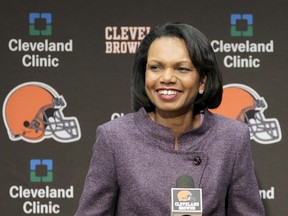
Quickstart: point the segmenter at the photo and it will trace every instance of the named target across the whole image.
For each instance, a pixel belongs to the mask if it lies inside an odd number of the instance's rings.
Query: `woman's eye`
[[[184,72],[183,73],[191,71],[191,69],[183,67],[180,67],[176,69],[180,72]]]
[[[161,67],[159,66],[149,66],[149,69],[152,71],[156,71],[154,72],[159,71],[161,70]]]

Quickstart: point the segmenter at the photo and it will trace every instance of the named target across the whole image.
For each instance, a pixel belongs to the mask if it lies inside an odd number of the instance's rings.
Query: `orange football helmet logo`
[[[63,97],[58,94],[53,88],[43,83],[37,82],[28,82],[15,87],[7,96],[3,105],[3,118],[9,137],[12,141],[23,140],[34,143],[40,142],[46,138],[52,138],[60,142],[72,142],[80,139],[81,135],[80,129],[78,121],[75,117],[64,117],[63,110],[66,106],[66,103]]]
[[[183,202],[187,202],[191,200],[192,194],[190,191],[184,190],[183,191],[179,191],[177,194],[177,197],[180,202],[183,201]]]
[[[270,144],[275,143],[280,141],[282,137],[280,126],[278,120],[274,118],[265,118],[264,113],[268,106],[264,98],[259,96],[257,92],[251,88],[245,85],[241,84],[227,84],[229,85],[224,85],[223,90],[222,102],[218,108],[210,110],[211,112],[219,114],[248,124],[250,132],[250,138],[255,141],[262,144]]]

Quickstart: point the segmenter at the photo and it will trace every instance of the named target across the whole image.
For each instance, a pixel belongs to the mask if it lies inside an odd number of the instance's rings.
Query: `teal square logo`
[[[33,182],[52,182],[53,180],[53,161],[50,159],[42,159],[44,160],[38,159],[33,159],[31,160],[30,161],[30,181]]]
[[[50,13],[29,13],[29,35],[32,36],[48,36],[52,35],[52,14]]]
[[[253,36],[253,15],[251,14],[232,14],[230,19],[231,29],[230,27],[230,32],[232,37],[249,37]]]

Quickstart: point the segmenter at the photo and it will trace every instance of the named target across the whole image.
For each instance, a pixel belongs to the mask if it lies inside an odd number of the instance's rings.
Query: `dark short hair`
[[[198,94],[194,103],[194,114],[206,108],[216,108],[221,104],[223,88],[222,87],[222,78],[213,49],[204,34],[194,27],[184,23],[167,23],[159,26],[149,32],[143,40],[136,52],[134,62],[131,80],[132,107],[134,111],[140,110],[138,108],[144,107],[148,113],[155,110],[155,106],[149,99],[145,90],[145,76],[148,51],[150,46],[155,39],[163,37],[176,37],[184,40],[186,44],[191,60],[198,72],[201,79],[207,77],[204,93],[202,95]]]

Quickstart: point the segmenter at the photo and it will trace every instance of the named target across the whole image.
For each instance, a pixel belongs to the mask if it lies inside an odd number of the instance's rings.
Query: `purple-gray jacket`
[[[212,113],[206,110],[201,127],[183,134],[179,138],[179,151],[174,150],[174,138],[171,130],[152,121],[143,107],[138,112],[129,114],[99,126],[96,133],[96,141],[93,151],[93,155],[78,209],[75,215],[82,216],[169,216],[171,211],[171,188],[175,187],[176,179],[183,174],[187,174],[193,177],[196,187],[202,188],[203,204],[203,216],[264,216],[264,209],[260,197],[251,157],[249,133],[248,127],[244,124]]]

